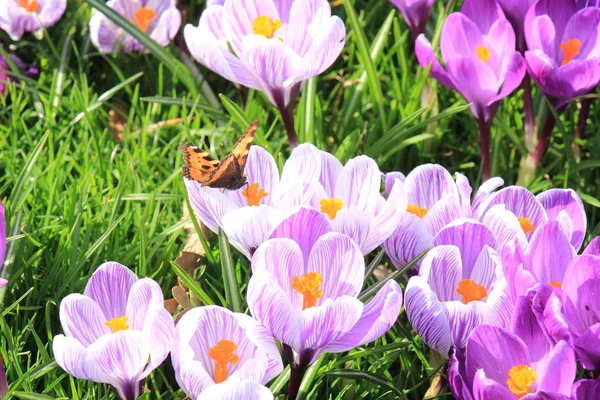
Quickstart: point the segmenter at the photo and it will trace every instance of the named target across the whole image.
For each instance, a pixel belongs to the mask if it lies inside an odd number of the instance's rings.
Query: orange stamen
[[[428,212],[429,210],[426,208],[422,208],[415,204],[409,204],[407,207],[407,212],[411,213],[422,219]]]
[[[270,193],[267,193],[264,189],[260,188],[259,183],[248,184],[246,189],[241,193],[248,201],[248,206],[259,206],[262,198],[266,197]]]
[[[254,20],[252,27],[254,34],[261,35],[269,39],[273,38],[276,31],[282,27],[282,23],[279,19],[275,20],[271,19],[268,15],[261,15]]]
[[[233,352],[239,348],[233,341],[227,340],[219,340],[217,344],[208,350],[208,354],[211,359],[215,361],[214,380],[217,384],[225,381],[228,376],[228,364],[237,365],[240,357]]]
[[[20,0],[19,3],[21,8],[22,8],[29,12],[38,12],[39,10],[39,3],[35,0]]]
[[[572,61],[573,57],[579,54],[581,49],[582,45],[581,41],[577,39],[571,39],[566,42],[561,43],[560,46],[561,50],[563,51],[564,57],[562,64],[563,66],[567,64]]]
[[[310,273],[307,273],[299,277],[298,276],[294,276],[292,284],[292,288],[303,295],[303,310],[316,306],[317,300],[322,297],[323,297],[324,293],[320,288],[322,281],[322,275],[319,273],[314,272]]]
[[[508,371],[509,378],[506,382],[510,391],[515,394],[518,399],[522,398],[528,394],[534,393],[534,390],[530,387],[537,381],[537,375],[535,371],[527,365],[517,365]]]
[[[474,280],[470,279],[462,279],[458,284],[456,291],[459,295],[463,296],[462,304],[467,304],[472,301],[479,301],[483,299],[488,296],[487,290],[484,286],[477,284]]]
[[[328,215],[331,220],[335,219],[337,212],[343,208],[344,204],[339,198],[332,198],[320,200],[320,204],[321,208],[320,211]]]
[[[519,217],[518,220],[523,231],[526,235],[531,232],[535,231],[536,227],[532,224],[530,222],[529,218],[525,217]]]
[[[562,283],[558,281],[550,281],[549,284],[554,287],[560,289],[562,289]]]
[[[144,32],[147,30],[149,25],[156,15],[156,13],[154,10],[147,8],[140,8],[134,13],[134,17],[135,23],[138,28]]]

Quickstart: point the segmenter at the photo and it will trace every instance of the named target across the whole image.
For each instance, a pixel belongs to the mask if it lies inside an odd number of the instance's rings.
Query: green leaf
[[[233,261],[230,245],[227,237],[223,231],[219,229],[219,246],[221,254],[221,261],[223,276],[223,281],[225,290],[226,298],[228,304],[234,312],[243,312],[242,303],[240,297],[240,291],[238,282],[236,276],[236,267]]]
[[[396,395],[402,398],[407,399],[406,395],[401,391],[394,386],[392,382],[381,378],[381,376],[376,374],[365,371],[349,370],[340,369],[342,370],[335,370],[327,371],[323,374],[358,381],[366,380],[375,384],[392,392]]]
[[[210,297],[202,288],[197,281],[192,278],[189,274],[174,262],[171,262],[171,266],[175,273],[184,284],[190,291],[194,295],[205,305],[214,305],[215,303]]]

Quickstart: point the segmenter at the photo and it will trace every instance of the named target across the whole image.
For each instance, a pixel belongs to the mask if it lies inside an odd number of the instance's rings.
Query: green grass
[[[64,19],[39,41],[30,36],[15,44],[14,52],[41,67],[41,78],[13,85],[8,96],[0,100],[0,196],[7,209],[10,249],[5,267],[10,273],[9,289],[0,294],[0,352],[6,364],[11,395],[24,399],[111,399],[115,397],[107,386],[70,378],[52,359],[52,338],[61,332],[57,305],[66,294],[82,291],[91,273],[104,261],[113,260],[129,266],[140,276],[150,276],[162,286],[167,296],[178,279],[171,263],[178,256],[186,240],[182,219],[185,196],[178,145],[183,139],[200,144],[221,157],[251,119],[258,116],[261,124],[256,143],[272,152],[281,165],[290,152],[281,120],[264,95],[251,91],[244,105],[240,91],[218,76],[198,66],[206,81],[197,82],[183,65],[165,65],[154,54],[102,56],[89,43],[87,25],[91,8],[82,0],[72,0]],[[406,173],[421,163],[436,162],[467,175],[475,187],[480,181],[477,127],[462,98],[432,81],[415,63],[411,35],[388,1],[356,0],[333,8],[347,22],[347,46],[337,62],[326,73],[306,83],[296,109],[296,125],[300,141],[309,141],[345,160],[363,153],[375,158],[383,172],[398,170]],[[422,398],[437,369],[430,367],[428,351],[402,314],[398,322],[383,339],[345,354],[324,356],[308,375],[302,396],[306,399],[360,399]],[[551,146],[529,189],[536,192],[552,187],[570,187],[582,194],[587,204],[590,237],[599,234],[600,163],[597,102],[592,107],[586,139],[580,143],[582,161],[577,163],[571,147],[577,114],[575,105],[561,117]],[[492,171],[510,185],[516,182],[521,158],[525,155],[521,95],[519,91],[503,102],[493,127]],[[198,284],[207,302],[228,305],[221,269],[221,253],[217,236],[209,237],[210,255],[203,259]],[[147,380],[147,399],[182,398],[168,360]],[[115,139],[109,128],[109,110],[126,110],[127,127],[122,143]],[[233,251],[232,259],[239,285],[244,291],[250,268],[244,257]],[[438,2],[428,26],[438,34],[443,16],[453,9]],[[438,107],[422,108],[421,93],[426,83],[438,94]],[[204,4],[189,0],[188,20],[196,23]],[[157,129],[156,123],[182,117],[179,124]],[[272,385],[276,393],[285,393],[285,378]],[[172,45],[165,54],[175,60],[179,51]],[[538,92],[535,109],[542,109],[543,99]],[[247,309],[243,294],[241,308]]]

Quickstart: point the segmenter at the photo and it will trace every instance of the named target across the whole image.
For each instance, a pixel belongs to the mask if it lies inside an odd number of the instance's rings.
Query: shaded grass
[[[183,139],[197,143],[221,157],[252,118],[259,117],[261,124],[256,143],[273,153],[281,166],[289,152],[280,118],[263,94],[249,91],[246,104],[239,90],[209,71],[198,68],[220,101],[217,105],[192,91],[152,55],[100,56],[88,41],[86,23],[91,9],[81,0],[71,1],[64,21],[49,31],[41,42],[30,37],[16,44],[15,52],[40,66],[42,73],[38,81],[26,80],[12,86],[9,95],[0,101],[0,196],[7,209],[11,251],[6,263],[11,275],[0,318],[0,352],[6,363],[11,392],[17,398],[101,399],[115,397],[107,387],[71,378],[54,363],[51,346],[53,336],[61,332],[57,306],[66,294],[82,291],[91,273],[104,261],[116,260],[130,267],[140,276],[151,276],[168,292],[178,279],[171,263],[179,254],[185,239],[182,216],[185,191],[180,174],[181,160],[176,148]],[[421,163],[435,162],[466,174],[475,186],[479,181],[478,134],[474,120],[458,96],[434,82],[414,63],[410,33],[389,3],[357,1],[334,7],[334,12],[346,19],[348,32],[346,50],[331,69],[305,84],[296,111],[296,127],[301,141],[309,141],[345,160],[361,153],[375,157],[383,171],[399,170],[406,173]],[[428,351],[402,314],[398,322],[383,339],[345,354],[324,356],[306,380],[303,398],[386,399],[401,397],[417,399],[424,395],[435,369],[429,367]],[[560,119],[552,145],[529,189],[536,192],[552,187],[573,187],[588,203],[589,237],[599,234],[599,170],[600,164],[597,107],[593,102],[586,139],[580,142],[582,163],[576,162],[571,146],[577,115],[574,105]],[[524,149],[521,92],[516,93],[505,101],[493,126],[492,171],[510,184],[515,183]],[[207,299],[216,304],[226,304],[217,236],[209,237],[210,255],[203,263],[203,274],[197,281]],[[150,392],[144,398],[182,398],[168,361],[147,379]],[[127,122],[122,143],[108,129],[110,109],[123,113]],[[248,261],[233,251],[232,260],[242,293],[249,276]],[[447,10],[438,4],[431,22],[429,36],[437,36]],[[421,94],[426,84],[439,96],[439,111],[433,103],[423,108]],[[198,2],[185,2],[195,24],[203,6]],[[155,123],[180,118],[182,122],[155,130]],[[285,383],[277,382],[273,385],[284,392]],[[174,56],[179,52],[173,45],[167,50]],[[538,92],[536,106],[544,103]],[[247,309],[243,294],[240,307]]]

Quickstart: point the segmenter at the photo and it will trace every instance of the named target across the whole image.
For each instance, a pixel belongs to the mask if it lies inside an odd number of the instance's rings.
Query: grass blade
[[[233,312],[243,312],[242,303],[240,297],[239,285],[237,281],[235,268],[236,268],[235,264],[233,261],[230,245],[226,235],[221,229],[219,232],[219,245],[221,256],[221,260],[223,276],[223,281],[225,289],[226,299]]]

